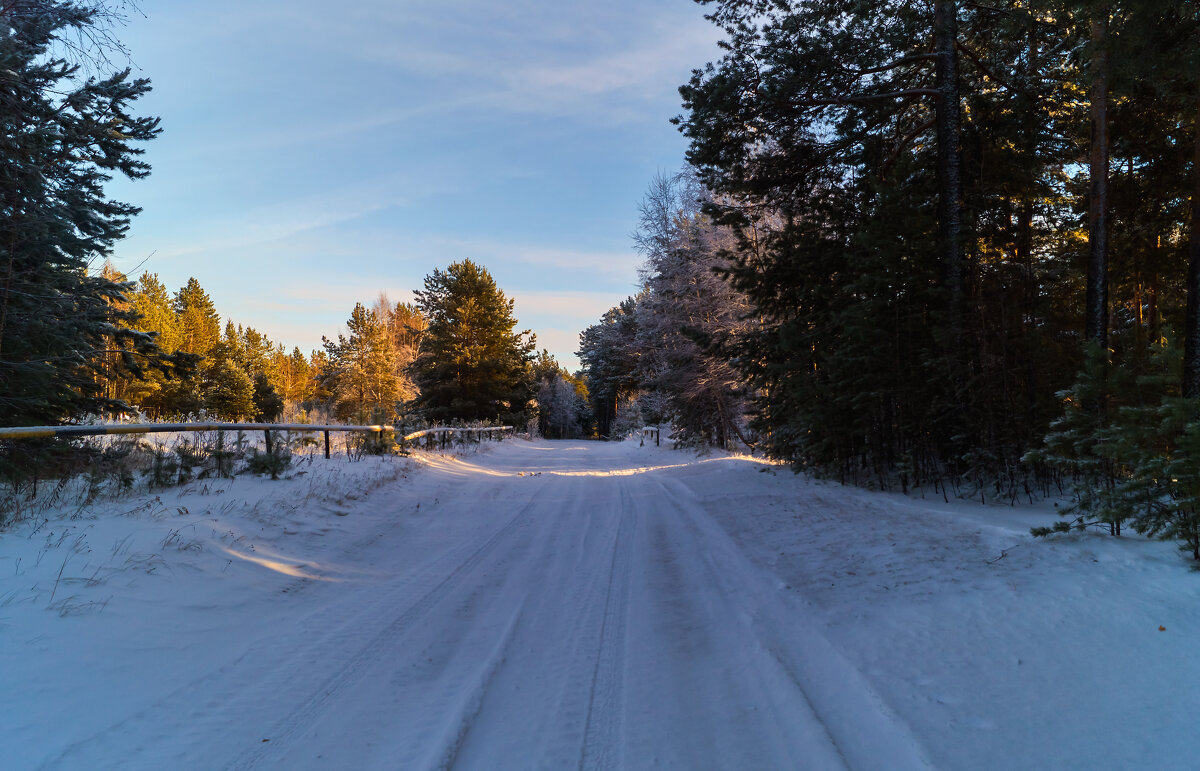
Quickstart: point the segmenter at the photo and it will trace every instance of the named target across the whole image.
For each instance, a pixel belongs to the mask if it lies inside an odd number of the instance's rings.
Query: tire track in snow
[[[557,769],[578,767],[588,746],[588,757],[620,744],[615,730],[619,723],[605,724],[619,709],[619,703],[610,710],[599,709],[620,691],[620,657],[611,656],[622,635],[613,635],[623,623],[624,607],[620,589],[625,552],[623,521],[629,515],[605,496],[617,488],[611,479],[568,480],[549,476],[515,483],[533,485],[542,504],[533,516],[538,542],[529,549],[529,560],[540,568],[528,576],[531,595],[520,626],[514,635],[513,654],[498,672],[456,761],[463,768],[538,768]],[[589,706],[596,705],[589,730]]]
[[[504,662],[508,651],[513,641],[514,633],[521,619],[525,605],[523,600],[521,605],[513,615],[510,622],[506,627],[498,643],[481,665],[472,685],[464,694],[464,698],[458,709],[458,718],[450,723],[453,731],[443,741],[445,749],[436,765],[437,769],[449,769],[453,767],[467,736],[482,708],[484,697],[497,672]]]
[[[171,757],[147,761],[162,768],[207,756],[226,734],[232,717],[243,723],[256,717],[262,704],[278,702],[281,694],[296,694],[299,679],[315,683],[303,697],[293,697],[292,702],[301,704],[276,725],[277,734],[268,742],[255,745],[225,767],[248,768],[271,755],[285,750],[288,740],[319,714],[322,706],[351,683],[364,666],[386,649],[397,632],[428,614],[465,574],[477,567],[509,532],[524,524],[534,502],[528,499],[511,518],[484,540],[468,542],[425,564],[417,575],[401,577],[378,596],[347,614],[342,604],[320,608],[297,627],[327,628],[332,614],[334,630],[322,633],[317,640],[303,641],[293,635],[283,639],[266,639],[228,664],[207,673],[88,738],[74,743],[41,764],[41,768],[127,768],[132,758],[109,746],[113,739],[129,731],[156,739],[144,742],[144,749],[170,750]],[[380,618],[392,620],[368,638],[366,645],[361,643],[364,631],[377,625]],[[262,647],[278,643],[293,647],[263,652]],[[178,704],[194,705],[181,714]],[[262,667],[264,659],[273,662],[265,671]],[[345,650],[357,650],[347,660]],[[396,606],[405,608],[397,616]]]
[[[262,761],[287,751],[290,741],[322,715],[328,702],[363,676],[363,670],[381,658],[384,651],[397,645],[403,632],[427,615],[465,581],[465,577],[475,570],[512,530],[525,523],[534,504],[531,500],[510,520],[477,548],[442,580],[383,628],[336,671],[328,675],[317,691],[269,732],[271,743],[254,747],[234,761],[230,768],[239,769],[253,768]],[[344,627],[345,631],[334,647],[339,650],[357,636],[359,625],[353,622]],[[513,627],[519,615],[519,610],[513,619]],[[505,636],[511,634],[511,626]]]
[[[772,575],[751,564],[673,469],[517,478],[508,472],[460,478],[434,489],[445,492],[438,518],[412,523],[438,532],[434,557],[415,549],[403,573],[381,583],[308,586],[309,613],[220,668],[114,725],[115,730],[69,747],[52,767],[217,767],[252,768],[645,768],[925,768],[921,750],[848,661],[834,649],[802,602],[780,593]],[[578,467],[603,465],[620,450],[596,444]],[[407,528],[392,528],[370,548],[375,554],[403,540]],[[491,465],[527,463],[519,447]]]
[[[509,533],[484,570],[475,571],[404,643],[389,662],[378,664],[361,689],[325,706],[328,715],[295,741],[297,752],[271,755],[272,765],[291,767],[329,767],[331,756],[348,765],[345,750],[326,737],[353,735],[351,740],[367,750],[352,760],[355,767],[430,768],[572,767],[578,760],[583,733],[587,691],[594,668],[591,663],[608,575],[603,555],[612,547],[616,518],[593,514],[589,499],[578,485],[551,479],[513,479],[503,481],[503,490],[524,492],[535,501],[526,518],[528,527]],[[370,715],[348,722],[334,713],[354,714],[360,701],[391,704],[384,715]],[[475,501],[468,489],[463,498]]]
[[[699,552],[714,583],[721,588],[720,595],[727,598],[739,597],[750,601],[749,606],[730,607],[729,617],[736,620],[756,647],[754,659],[759,660],[765,683],[785,678],[808,706],[848,768],[890,771],[929,769],[934,767],[907,724],[886,705],[862,674],[821,632],[817,615],[788,601],[778,591],[776,579],[753,565],[718,524],[709,517],[690,488],[678,479],[657,477],[664,499],[670,502],[689,541],[706,546]]]
[[[617,513],[618,526],[613,545],[594,667],[588,692],[589,696],[578,769],[602,769],[618,767],[622,688],[626,624],[628,612],[630,542],[628,519],[634,515],[627,486],[622,483],[620,508]]]

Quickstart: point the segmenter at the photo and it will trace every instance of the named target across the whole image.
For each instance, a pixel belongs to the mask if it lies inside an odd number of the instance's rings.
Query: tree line
[[[1080,502],[1075,525],[1133,526],[1180,537],[1200,556],[1200,254],[1200,9],[1183,1],[1029,0],[859,3],[847,0],[698,0],[724,34],[722,58],[697,69],[681,90],[684,112],[674,120],[689,143],[687,160],[701,190],[671,205],[671,228],[719,233],[695,260],[720,277],[727,304],[746,309],[714,331],[687,320],[666,325],[692,349],[648,329],[677,315],[678,290],[661,242],[650,243],[643,292],[608,312],[581,340],[589,386],[605,421],[668,398],[675,421],[690,415],[683,399],[700,381],[672,385],[680,350],[699,368],[710,355],[730,367],[726,396],[744,398],[735,418],[770,455],[840,480],[892,488],[946,485],[1003,500],[1075,483]],[[712,394],[704,441],[727,442],[716,423],[726,403]],[[703,240],[693,237],[666,249],[680,257]]]
[[[129,290],[113,301],[125,317],[120,323],[153,340],[155,355],[172,366],[136,371],[124,367],[122,354],[131,352],[115,337],[109,342],[108,363],[96,375],[108,403],[137,410],[151,419],[204,417],[230,421],[396,422],[413,416],[429,422],[474,421],[525,421],[533,410],[537,368],[549,365],[532,357],[534,339],[529,332],[514,333],[513,305],[484,268],[467,259],[433,272],[413,303],[393,302],[382,292],[370,306],[357,302],[346,322],[346,333],[322,338],[322,347],[305,354],[296,346],[290,352],[256,329],[222,319],[210,297],[195,277],[170,295],[155,274],[147,272],[131,283],[107,262],[102,272],[106,279]]]
[[[195,416],[203,412],[230,421],[275,421],[285,416],[304,419],[307,412],[318,412],[331,420],[360,421],[415,396],[415,387],[405,371],[415,357],[425,325],[421,314],[412,304],[391,303],[383,293],[369,309],[359,302],[346,322],[350,335],[324,341],[324,348],[305,354],[296,346],[290,352],[256,329],[223,320],[210,297],[194,276],[170,295],[155,273],[145,272],[133,283],[107,263],[103,273],[116,284],[131,287],[116,304],[131,317],[121,323],[153,337],[159,356],[175,363],[169,368],[135,372],[123,367],[119,341],[112,341],[107,365],[98,376],[105,395],[112,403],[128,405],[153,419]]]
[[[534,335],[517,331],[513,305],[484,268],[466,259],[427,276],[413,303],[392,303],[382,294],[373,305],[356,304],[347,322],[347,331],[306,355],[295,347],[289,352],[258,330],[224,321],[196,277],[171,294],[153,272],[130,282],[107,259],[139,209],[106,196],[104,188],[116,172],[135,180],[149,174],[142,145],[160,133],[159,119],[135,115],[136,102],[150,90],[150,82],[124,70],[103,78],[87,73],[109,69],[109,55],[123,50],[113,34],[129,4],[59,0],[8,0],[0,4],[0,348],[0,426],[57,424],[137,409],[154,418],[205,416],[230,421],[273,421],[285,415],[353,422],[400,420],[523,422],[531,415],[542,369],[535,372]]]

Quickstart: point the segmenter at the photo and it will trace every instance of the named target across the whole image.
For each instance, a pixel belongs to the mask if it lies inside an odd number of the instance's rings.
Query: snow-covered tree
[[[729,267],[725,257],[739,247],[731,231],[712,222],[701,210],[709,196],[692,174],[685,172],[675,176],[658,175],[640,206],[640,226],[634,240],[646,259],[642,272],[646,292],[637,307],[637,342],[641,382],[646,389],[666,395],[677,438],[688,443],[731,447],[743,433],[746,404],[744,379],[731,364],[728,344],[751,327],[752,310],[746,298],[722,278],[721,272]]]
[[[582,373],[586,382],[598,435],[606,438],[612,436],[612,427],[620,416],[621,406],[637,395],[641,388],[638,363],[640,351],[637,347],[638,304],[644,300],[644,292],[636,297],[630,297],[605,313],[598,323],[587,328],[580,335],[579,357],[582,363]]]
[[[582,332],[580,353],[600,436],[608,436],[618,424],[622,433],[644,421],[673,424],[676,439],[686,444],[731,447],[739,439],[746,443],[747,384],[744,375],[734,365],[734,344],[757,325],[751,305],[724,277],[730,255],[742,246],[729,229],[715,223],[703,212],[711,197],[690,172],[672,176],[660,175],[653,181],[640,207],[640,223],[634,234],[635,245],[644,256],[642,292],[608,311],[599,323]]]
[[[576,438],[589,432],[590,414],[587,388],[582,378],[571,375],[544,349],[533,365],[538,384],[537,398],[538,431],[543,437],[555,439]]]

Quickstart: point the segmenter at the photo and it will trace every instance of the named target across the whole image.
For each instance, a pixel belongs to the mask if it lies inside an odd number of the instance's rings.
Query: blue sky
[[[154,173],[146,181],[113,183],[110,193],[145,208],[114,255],[115,266],[132,276],[154,271],[172,292],[195,275],[223,315],[306,352],[343,329],[355,301],[372,302],[380,291],[404,301],[433,269],[467,257],[487,267],[516,305],[516,315],[560,361],[574,369],[578,332],[636,289],[639,258],[630,245],[639,202],[655,172],[679,169],[687,145],[668,120],[680,112],[678,89],[693,69],[719,57],[718,33],[692,0],[578,2],[545,0],[347,0],[334,4],[312,0],[211,0],[202,3],[143,0],[142,12],[119,32],[137,69],[155,85],[141,112],[161,116],[165,132],[146,149]]]

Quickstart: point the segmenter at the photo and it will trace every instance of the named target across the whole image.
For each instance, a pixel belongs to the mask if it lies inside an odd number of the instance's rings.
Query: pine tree
[[[1075,504],[1064,512],[1095,518],[1095,522],[1108,524],[1115,535],[1128,513],[1114,505],[1113,492],[1119,481],[1114,448],[1111,416],[1117,414],[1118,405],[1109,398],[1117,384],[1109,352],[1093,340],[1087,345],[1085,361],[1073,384],[1056,395],[1064,406],[1063,414],[1051,423],[1042,448],[1028,452],[1025,460],[1055,468],[1068,474],[1074,481]],[[1038,530],[1038,535],[1050,532]]]
[[[417,396],[418,390],[408,373],[408,369],[418,354],[420,339],[426,325],[418,310],[410,304],[400,303],[392,304],[385,293],[381,292],[372,310],[376,318],[385,328],[392,350],[392,356],[395,366],[398,399],[403,402],[412,401]]]
[[[253,379],[253,389],[252,400],[254,407],[253,417],[255,421],[266,422],[276,421],[283,412],[285,405],[284,400],[264,372],[258,372]]]
[[[742,375],[754,385],[757,420],[767,451],[803,467],[884,486],[942,479],[1001,480],[1005,495],[1022,488],[1021,454],[1042,435],[1057,406],[1051,395],[1064,386],[1081,353],[1075,328],[1083,319],[1079,250],[1081,192],[1064,184],[1086,159],[1086,143],[1077,142],[1086,78],[1079,65],[1087,35],[1072,15],[1023,4],[926,3],[821,3],[804,0],[714,0],[710,18],[729,35],[725,55],[681,89],[687,112],[677,121],[691,143],[688,159],[714,197],[705,212],[739,237],[729,276],[763,323],[726,345]]]
[[[194,413],[200,406],[199,366],[201,357],[180,350],[183,335],[170,295],[155,273],[142,273],[130,298],[132,308],[138,317],[135,326],[152,335],[164,354],[169,354],[174,364],[171,370],[150,369],[128,384],[127,401],[153,417]]]
[[[171,298],[165,287],[154,273],[143,273],[139,278],[135,289],[131,296],[132,309],[138,314],[137,326],[141,329],[155,334],[158,345],[165,353],[173,353],[179,349],[182,343],[182,334],[177,316],[174,311]]]
[[[126,231],[138,208],[105,198],[104,186],[115,172],[137,179],[150,173],[136,144],[153,138],[159,132],[157,119],[135,117],[130,106],[150,89],[148,80],[130,78],[129,69],[101,79],[81,77],[81,68],[57,55],[56,40],[77,33],[85,36],[103,11],[102,5],[44,0],[13,0],[0,6],[0,201],[0,425],[55,423],[86,412],[125,406],[103,396],[104,353],[118,347],[123,367],[136,374],[158,353],[151,336],[129,329],[135,314],[123,306],[129,286],[88,270],[89,265],[99,265]]]
[[[490,420],[518,424],[529,418],[535,386],[531,366],[536,341],[529,331],[515,332],[517,321],[513,313],[513,301],[505,296],[486,269],[469,260],[453,263],[444,271],[437,269],[424,280],[424,289],[415,292],[415,305],[429,325],[421,338],[420,353],[411,369],[420,393],[415,405],[429,420],[442,421],[460,420],[467,421]]]
[[[392,420],[396,413],[398,398],[394,353],[386,326],[362,304],[357,303],[347,324],[349,336],[339,335],[336,342],[322,338],[328,363],[320,374],[323,385],[332,396],[338,418],[360,422]]]
[[[221,341],[221,333],[220,318],[211,299],[194,277],[190,277],[185,285],[175,294],[173,303],[178,322],[180,338],[179,349],[192,354],[207,357]]]
[[[1087,364],[1075,386],[1064,393],[1068,407],[1065,416],[1054,424],[1043,449],[1036,452],[1040,460],[1073,473],[1075,502],[1065,512],[1075,518],[1031,530],[1038,537],[1103,524],[1116,536],[1126,522],[1138,533],[1175,541],[1195,560],[1200,560],[1200,419],[1196,415],[1194,399],[1179,395],[1183,356],[1169,335],[1153,344],[1144,373],[1134,378],[1127,372],[1109,370],[1108,353],[1091,344]],[[1093,409],[1096,403],[1104,403],[1105,410]]]
[[[277,391],[284,401],[286,406],[296,406],[311,398],[314,386],[311,368],[308,360],[297,346],[287,355],[280,347],[273,355],[273,368],[278,374],[279,379]]]
[[[223,421],[241,421],[254,418],[258,410],[255,400],[255,383],[234,361],[225,360],[209,372],[204,384],[204,407]]]

